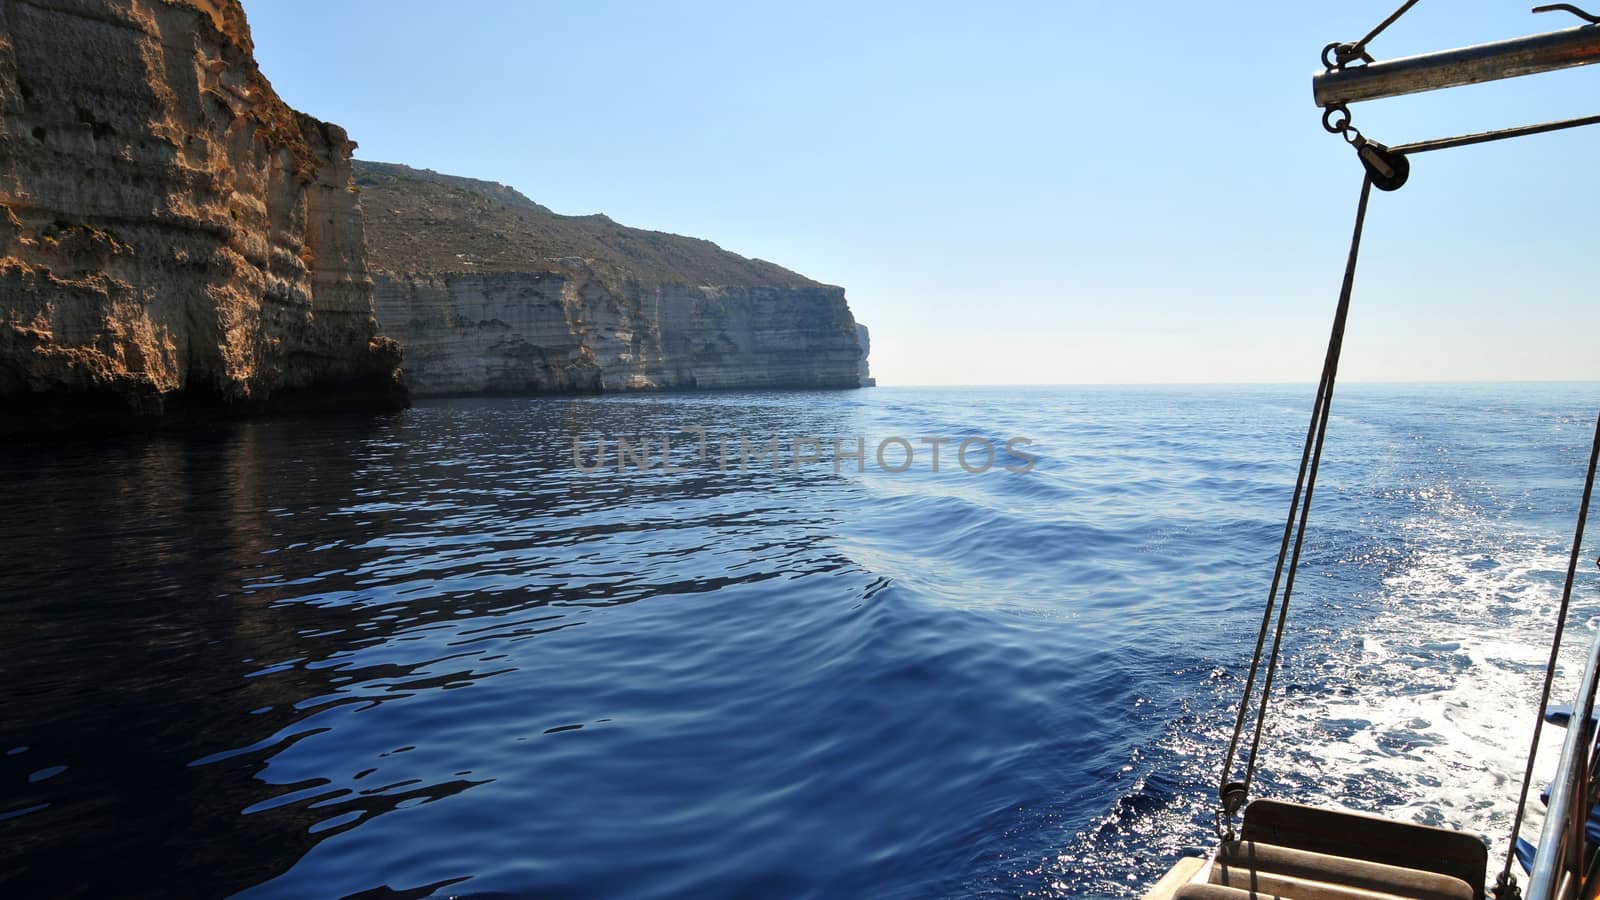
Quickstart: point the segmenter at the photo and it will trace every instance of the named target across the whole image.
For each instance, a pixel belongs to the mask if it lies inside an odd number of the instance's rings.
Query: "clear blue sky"
[[[1395,0],[1300,3],[921,2],[683,3],[246,0],[263,70],[292,106],[344,125],[361,145],[358,155],[508,183],[560,213],[603,212],[626,224],[694,235],[846,288],[856,316],[874,330],[873,370],[885,384],[1315,381],[1344,257],[1360,174],[1352,151],[1320,128],[1308,85],[1324,43],[1358,38],[1395,6]],[[1600,379],[1596,200],[1600,198],[1600,126],[1418,158],[1408,187],[1374,199],[1343,374],[1358,380]],[[1356,124],[1372,138],[1392,143],[1600,111],[1600,66],[1356,106]],[[1371,48],[1382,59],[1575,25],[1570,15],[1530,15],[1528,0],[1425,0]]]

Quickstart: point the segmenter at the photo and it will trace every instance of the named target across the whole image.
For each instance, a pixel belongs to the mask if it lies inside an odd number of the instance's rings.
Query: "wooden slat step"
[[[1250,885],[1195,884],[1187,885],[1174,894],[1174,900],[1415,900],[1406,896],[1368,891],[1282,876],[1263,874]]]
[[[1295,900],[1432,900],[1414,895],[1379,892],[1332,883],[1267,872],[1247,872],[1233,868],[1231,880],[1223,880],[1213,871],[1213,883],[1265,896],[1286,897]]]
[[[1192,884],[1180,888],[1174,896],[1174,900],[1289,900],[1291,899],[1268,893],[1259,893],[1212,884]]]
[[[1340,810],[1331,810],[1272,800],[1256,800],[1246,808],[1241,836],[1242,840],[1402,868],[1430,872],[1458,879],[1469,886],[1473,900],[1483,900],[1487,863],[1487,846],[1473,835]]]
[[[1325,884],[1356,891],[1365,896],[1394,896],[1427,900],[1474,900],[1473,888],[1459,878],[1432,872],[1278,846],[1255,841],[1236,841],[1222,845],[1211,873],[1211,882],[1233,887],[1264,889],[1286,893],[1300,900],[1314,900],[1305,894],[1308,884]]]

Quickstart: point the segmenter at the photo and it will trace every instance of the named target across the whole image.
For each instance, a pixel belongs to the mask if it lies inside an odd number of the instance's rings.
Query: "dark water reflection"
[[[602,712],[674,706],[650,684],[591,684],[595,672],[638,669],[639,640],[662,666],[693,665],[694,638],[641,634],[624,644],[530,646],[530,642],[590,624],[597,611],[647,598],[680,599],[767,582],[833,575],[851,580],[847,559],[826,546],[838,513],[810,489],[830,473],[585,476],[572,470],[570,434],[650,434],[691,421],[734,434],[770,427],[833,434],[843,424],[827,412],[797,421],[797,399],[778,397],[772,414],[691,400],[645,403],[495,401],[431,408],[392,418],[312,418],[251,422],[205,434],[8,451],[5,596],[7,700],[0,725],[8,881],[23,893],[136,893],[192,885],[202,894],[225,893],[268,880],[328,837],[394,810],[409,809],[495,782],[497,767],[559,761],[571,751],[546,744],[619,723]],[[583,797],[556,790],[545,805],[577,804],[566,814],[585,817]],[[335,740],[342,769],[315,747]],[[563,816],[526,810],[560,831]],[[861,592],[873,580],[857,570]]]

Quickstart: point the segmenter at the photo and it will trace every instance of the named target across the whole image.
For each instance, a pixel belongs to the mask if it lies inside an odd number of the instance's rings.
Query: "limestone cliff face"
[[[862,387],[871,387],[876,386],[875,378],[871,376],[868,358],[870,354],[870,333],[867,326],[858,322],[856,326],[856,331],[861,353],[859,369],[859,382]]]
[[[603,216],[561,217],[504,186],[394,165],[356,162],[356,184],[362,189],[380,323],[404,347],[406,383],[419,395],[490,393],[797,387],[860,387],[864,355],[843,289],[817,283],[770,263],[739,257],[705,241],[620,226]]]
[[[403,405],[396,344],[377,336],[359,196],[350,183],[352,144],[341,129],[287,109],[257,69],[242,9],[236,0],[0,0],[0,431],[26,431],[100,418],[117,423],[177,416],[198,409],[258,409],[288,406]]]

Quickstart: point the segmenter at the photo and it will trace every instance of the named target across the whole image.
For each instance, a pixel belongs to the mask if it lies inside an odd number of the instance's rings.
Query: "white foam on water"
[[[1308,597],[1291,619],[1317,633],[1287,657],[1277,679],[1253,795],[1357,810],[1481,835],[1490,844],[1490,882],[1502,866],[1538,706],[1567,558],[1548,536],[1516,532],[1462,506],[1440,504],[1406,525],[1407,552],[1383,574],[1377,594],[1357,604],[1376,611],[1323,631],[1316,626],[1343,616]],[[1143,780],[1046,870],[1070,874],[1080,888],[1117,896],[1137,896],[1176,856],[1209,848],[1218,748],[1225,745],[1231,721],[1204,714],[1175,721],[1155,753],[1159,767],[1176,767],[1179,781],[1208,787],[1182,792],[1151,813],[1129,816],[1126,806],[1144,790]],[[1569,702],[1594,625],[1594,601],[1575,598],[1551,702]],[[1521,835],[1535,841],[1544,813],[1537,794],[1552,780],[1565,730],[1545,725]],[[1229,710],[1241,682],[1219,668],[1210,680],[1211,693]]]
[[[1469,397],[1449,409],[1456,433],[1440,434],[1370,407],[1390,428],[1367,428],[1360,462],[1331,470],[1304,556],[1251,796],[1346,808],[1478,834],[1489,844],[1491,883],[1505,857],[1539,702],[1572,537],[1564,500],[1555,500],[1557,464],[1551,453],[1530,454],[1504,437],[1521,424]],[[1221,642],[1195,650],[1202,670],[1174,669],[1173,677],[1194,679],[1195,691],[1179,700],[1159,738],[1139,748],[1104,813],[1060,841],[1061,853],[1024,876],[1050,880],[1036,890],[1043,896],[1138,896],[1178,857],[1212,850],[1217,786],[1260,612],[1235,613],[1251,640],[1242,651]],[[1600,605],[1590,578],[1575,596],[1551,703],[1569,703]],[[1544,816],[1538,794],[1553,777],[1564,729],[1544,725],[1521,836],[1534,841]],[[1552,420],[1531,406],[1529,441],[1542,441]],[[1500,494],[1498,485],[1533,476],[1537,487]],[[1244,774],[1241,760],[1229,777]]]
[[[1302,798],[1475,833],[1490,840],[1492,869],[1496,872],[1505,852],[1535,719],[1567,556],[1551,549],[1550,537],[1506,532],[1484,517],[1447,503],[1406,528],[1411,544],[1407,558],[1383,578],[1374,616],[1356,636],[1333,647],[1318,688],[1276,698],[1264,766]],[[1545,725],[1522,835],[1533,841],[1543,818],[1537,793],[1552,779],[1564,731]],[[1569,702],[1590,632],[1582,624],[1589,618],[1580,607],[1571,615],[1552,702]]]

